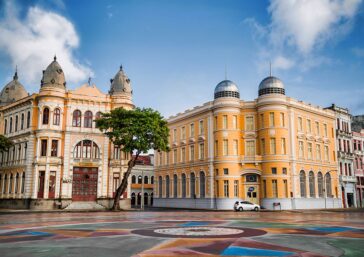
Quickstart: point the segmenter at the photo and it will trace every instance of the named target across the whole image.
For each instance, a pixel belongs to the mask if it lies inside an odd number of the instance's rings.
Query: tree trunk
[[[120,209],[120,203],[119,205],[120,197],[123,194],[127,188],[128,182],[128,177],[129,177],[133,167],[135,166],[135,162],[139,155],[138,152],[135,157],[136,158],[131,157],[133,158],[128,162],[128,168],[126,172],[124,173],[123,178],[121,183],[117,189],[115,193],[114,201],[113,205],[111,209],[115,211]]]

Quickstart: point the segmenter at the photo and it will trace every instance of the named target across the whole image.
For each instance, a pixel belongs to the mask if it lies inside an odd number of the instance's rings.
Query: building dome
[[[236,84],[233,82],[229,80],[222,80],[215,88],[214,95],[214,99],[216,99],[222,97],[229,97],[240,98],[239,90]]]
[[[65,89],[66,85],[65,76],[63,71],[57,60],[55,55],[53,62],[43,71],[43,76],[41,82],[41,87],[54,87],[58,88]]]
[[[266,77],[268,78],[263,79],[259,85],[259,93],[258,91],[259,96],[267,94],[280,94],[285,95],[285,90],[283,82],[278,78],[272,76]]]
[[[120,69],[114,77],[114,78],[110,80],[111,84],[110,90],[109,92],[110,94],[114,94],[123,93],[132,94],[132,89],[130,80],[124,72],[122,66],[120,66]]]
[[[13,77],[13,80],[6,85],[3,89],[0,94],[0,106],[6,105],[12,103],[21,99],[28,96],[28,94],[23,85],[18,81],[18,76],[16,71]]]

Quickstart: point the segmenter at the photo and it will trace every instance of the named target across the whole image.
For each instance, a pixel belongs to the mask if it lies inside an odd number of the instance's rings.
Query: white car
[[[237,211],[249,210],[254,211],[258,211],[260,210],[260,206],[256,204],[252,203],[248,201],[236,201],[234,205],[234,210]]]

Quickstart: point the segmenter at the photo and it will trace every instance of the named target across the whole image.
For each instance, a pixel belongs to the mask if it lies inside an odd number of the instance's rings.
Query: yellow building
[[[333,111],[299,101],[285,95],[285,89],[282,81],[275,77],[269,76],[259,84],[258,98],[253,101],[241,101],[237,85],[229,80],[222,81],[215,88],[214,100],[169,118],[171,152],[162,152],[156,155],[154,202],[154,206],[165,207],[232,209],[236,200],[243,199],[260,204],[268,209],[280,208],[284,209],[335,208],[341,207],[341,195],[338,179],[335,140],[335,115]]]
[[[112,80],[109,93],[104,95],[95,85],[85,84],[74,90],[67,90],[65,75],[55,56],[54,60],[43,73],[39,93],[29,95],[19,81],[16,73],[13,80],[5,86],[0,95],[0,133],[11,139],[15,144],[6,152],[0,152],[0,207],[13,208],[82,208],[82,202],[91,202],[96,204],[85,206],[89,208],[104,206],[109,207],[113,193],[127,167],[128,156],[112,145],[108,138],[100,130],[96,128],[94,120],[103,112],[108,112],[112,109],[118,107],[133,108],[131,83],[121,67]],[[130,187],[123,198],[130,199]],[[127,201],[122,201],[127,205]]]

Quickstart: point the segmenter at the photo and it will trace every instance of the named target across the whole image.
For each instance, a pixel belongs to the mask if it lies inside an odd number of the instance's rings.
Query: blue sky
[[[20,80],[29,92],[37,92],[40,86],[41,72],[52,61],[53,55],[57,54],[58,60],[65,72],[68,88],[73,89],[85,83],[89,77],[104,92],[108,91],[110,84],[109,80],[114,76],[121,63],[132,82],[135,105],[143,107],[151,107],[158,110],[167,117],[213,99],[213,88],[225,77],[225,66],[227,71],[227,78],[236,82],[239,87],[242,100],[255,100],[260,81],[269,74],[269,62],[272,62],[273,75],[281,78],[285,85],[287,95],[320,106],[328,106],[334,103],[349,108],[354,115],[364,114],[364,7],[363,0],[245,1],[182,0],[146,1],[137,0],[109,1],[68,1],[64,0],[0,1],[0,83],[4,86],[11,78],[17,64]]]

